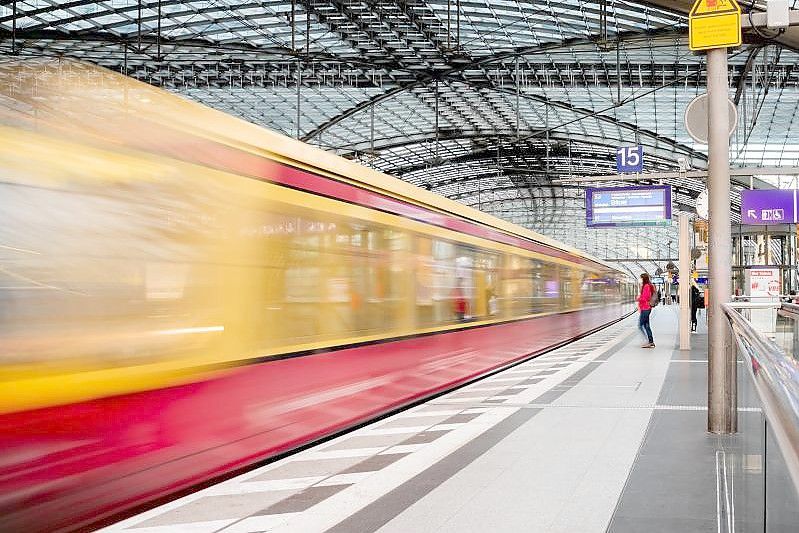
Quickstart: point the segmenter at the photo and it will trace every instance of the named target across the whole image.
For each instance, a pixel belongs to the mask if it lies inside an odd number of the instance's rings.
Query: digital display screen
[[[612,188],[586,188],[586,222],[588,227],[651,226],[663,226],[671,224],[672,209],[671,202],[671,186],[640,186],[636,187]]]

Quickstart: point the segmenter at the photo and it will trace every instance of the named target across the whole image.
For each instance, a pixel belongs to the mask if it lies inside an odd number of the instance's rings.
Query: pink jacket
[[[640,311],[648,310],[652,309],[649,302],[652,296],[653,292],[653,284],[648,284],[643,286],[640,294],[638,300],[638,306]]]

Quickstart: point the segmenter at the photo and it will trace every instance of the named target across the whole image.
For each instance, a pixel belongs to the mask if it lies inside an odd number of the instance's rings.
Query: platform
[[[652,320],[657,348],[644,350],[634,316],[590,336],[378,422],[108,527],[103,531],[144,533],[205,532],[431,532],[495,531],[562,532],[716,531],[722,516],[720,504],[732,489],[719,482],[719,454],[741,447],[733,438],[719,438],[706,434],[706,341],[702,321],[691,354],[677,350],[677,306],[657,307]]]

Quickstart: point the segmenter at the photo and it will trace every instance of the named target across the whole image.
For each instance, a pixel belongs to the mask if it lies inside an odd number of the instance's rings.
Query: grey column
[[[691,302],[690,295],[691,270],[690,267],[691,262],[690,251],[690,221],[689,214],[684,212],[679,214],[679,300],[680,304],[679,315],[679,340],[680,350],[690,350],[691,346],[690,321]]]
[[[713,433],[730,433],[736,431],[737,422],[736,417],[735,357],[732,347],[728,322],[720,305],[730,300],[732,289],[730,203],[728,77],[727,48],[709,50],[707,56],[708,89],[709,213],[709,269],[710,297],[708,313],[708,430]]]

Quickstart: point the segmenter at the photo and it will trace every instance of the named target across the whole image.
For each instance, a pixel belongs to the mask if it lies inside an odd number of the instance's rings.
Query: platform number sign
[[[639,173],[643,171],[643,148],[642,144],[637,146],[623,147],[618,147],[616,155],[616,164],[618,173]]]

